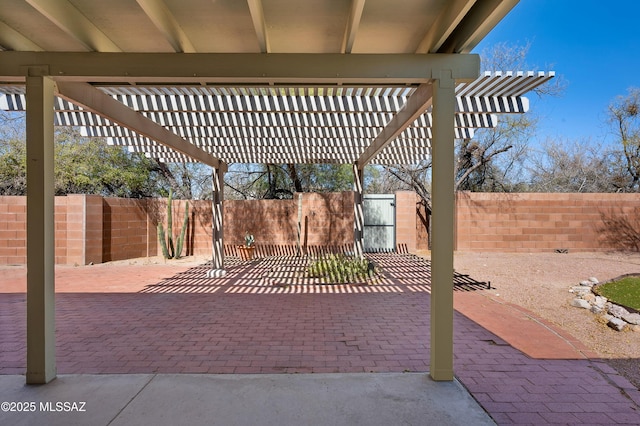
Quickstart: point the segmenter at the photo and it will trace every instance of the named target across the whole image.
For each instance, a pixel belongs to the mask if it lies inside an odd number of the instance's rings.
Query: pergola
[[[473,129],[496,126],[496,113],[524,113],[529,105],[523,95],[554,75],[542,73],[481,73],[479,56],[468,53],[508,13],[518,0],[408,0],[401,2],[378,0],[310,0],[305,2],[278,0],[124,0],[101,2],[87,0],[0,0],[0,110],[26,110],[28,171],[27,182],[27,383],[46,383],[55,378],[53,125],[80,126],[85,135],[105,137],[107,141],[167,162],[201,161],[214,169],[213,269],[210,276],[223,274],[222,181],[228,163],[351,163],[355,178],[355,251],[362,253],[362,173],[366,164],[413,164],[433,156],[433,202],[431,324],[431,376],[436,380],[453,380],[453,286],[454,139],[473,137]]]

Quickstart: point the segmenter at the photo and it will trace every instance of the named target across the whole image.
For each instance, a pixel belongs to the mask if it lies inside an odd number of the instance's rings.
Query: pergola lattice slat
[[[125,107],[160,125],[171,133],[225,162],[290,162],[311,163],[344,161],[356,162],[403,108],[414,91],[415,87],[359,87],[355,86],[285,87],[258,86],[111,86],[95,86],[101,92]],[[554,73],[530,72],[486,72],[476,80],[456,85],[455,137],[459,139],[473,139],[475,129],[496,127],[498,114],[527,112],[529,103],[522,95],[551,79]],[[148,156],[169,161],[184,161],[187,157],[162,144],[81,107],[63,98],[56,97],[55,125],[79,126],[83,135],[108,138],[109,144],[133,147],[134,152],[145,152]],[[429,157],[433,122],[430,110],[426,110],[369,160],[375,164],[402,164],[419,161]],[[18,111],[26,109],[24,86],[8,85],[0,87],[0,109]],[[398,151],[398,147],[425,148],[412,154]],[[291,151],[296,155],[285,155]]]

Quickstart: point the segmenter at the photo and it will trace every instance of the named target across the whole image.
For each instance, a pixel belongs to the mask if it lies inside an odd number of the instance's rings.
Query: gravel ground
[[[492,289],[486,291],[509,302],[523,307],[550,321],[571,334],[607,361],[640,389],[640,332],[632,331],[617,332],[608,327],[593,314],[586,310],[569,306],[574,296],[568,292],[569,288],[590,277],[595,277],[602,282],[630,273],[640,273],[640,253],[569,253],[565,254],[551,253],[518,254],[510,253],[455,253],[455,271],[468,274],[473,278],[480,281],[491,281]]]

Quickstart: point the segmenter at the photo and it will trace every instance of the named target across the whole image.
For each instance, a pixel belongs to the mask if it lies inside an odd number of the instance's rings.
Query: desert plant
[[[361,282],[373,277],[376,274],[375,265],[366,259],[340,254],[331,254],[322,256],[318,259],[311,263],[307,270],[308,275],[313,278],[320,278],[329,283],[348,283]]]
[[[164,259],[180,258],[188,225],[189,207],[188,200],[186,203],[183,224],[174,248],[172,206],[173,194],[171,189],[169,193],[167,205],[167,230],[166,235],[162,222],[158,223],[157,233]]]
[[[246,233],[244,238],[245,240],[245,246],[247,247],[252,247],[255,241],[254,237],[252,234]]]

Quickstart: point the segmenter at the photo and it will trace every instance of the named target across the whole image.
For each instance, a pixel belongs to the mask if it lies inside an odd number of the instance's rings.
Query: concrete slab
[[[49,426],[80,425],[108,425],[139,393],[155,376],[151,374],[134,374],[130,375],[61,375],[47,385],[25,385],[25,376],[0,376],[0,425],[45,425]],[[14,406],[8,405],[15,402]]]
[[[36,412],[0,412],[0,424],[95,425],[172,425],[179,424],[202,425],[278,425],[295,424],[318,425],[385,425],[396,424],[419,425],[427,424],[450,425],[494,425],[493,421],[458,382],[434,382],[425,373],[386,373],[382,374],[218,375],[79,375],[61,376],[48,386],[24,386],[24,376],[0,376],[0,393],[6,401],[35,402]],[[86,402],[85,412],[54,412],[41,410],[40,402],[80,402]]]

